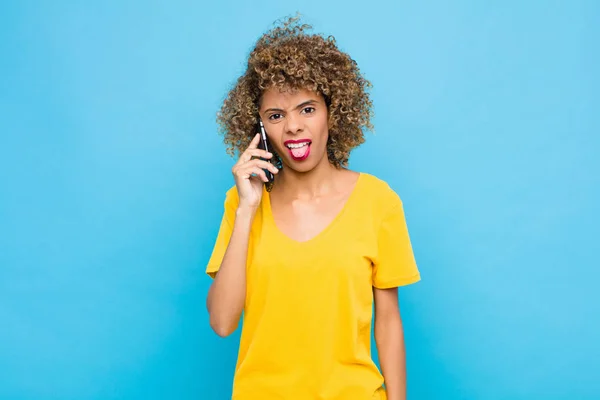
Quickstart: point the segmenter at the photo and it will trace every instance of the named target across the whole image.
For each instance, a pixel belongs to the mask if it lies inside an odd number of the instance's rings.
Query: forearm
[[[230,241],[217,274],[209,290],[207,301],[207,306],[210,317],[210,324],[213,330],[220,336],[228,336],[237,328],[244,306],[246,294],[246,267],[250,232],[255,210],[240,207],[236,212],[236,216]]]
[[[388,400],[406,400],[406,372],[405,349],[403,330],[402,323],[399,315],[393,316],[394,315],[376,319],[375,326],[375,336],[379,357],[381,369],[384,377]]]

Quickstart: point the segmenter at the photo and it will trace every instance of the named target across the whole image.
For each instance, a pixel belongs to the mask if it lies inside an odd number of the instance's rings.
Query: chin
[[[299,162],[292,160],[287,159],[283,162],[286,168],[288,168],[296,172],[301,173],[307,173],[317,168],[319,164],[318,160],[310,159],[310,158],[303,161]]]
[[[290,168],[300,173],[307,173],[315,169],[316,165],[302,165],[300,166],[290,166]]]

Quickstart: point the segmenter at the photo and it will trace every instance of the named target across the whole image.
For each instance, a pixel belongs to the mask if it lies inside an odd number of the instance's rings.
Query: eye
[[[281,116],[281,114],[273,114],[268,117],[270,121],[271,120],[275,120],[280,118]]]
[[[313,107],[305,107],[302,111],[302,113],[309,114],[314,112],[315,110],[315,108]]]

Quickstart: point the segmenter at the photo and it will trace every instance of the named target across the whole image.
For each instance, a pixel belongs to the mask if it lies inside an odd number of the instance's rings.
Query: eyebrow
[[[318,103],[316,100],[312,99],[305,101],[296,106],[294,109],[295,110],[305,107],[305,106],[310,105],[316,104]],[[265,110],[265,113],[271,111],[276,111],[281,112],[279,111],[284,111],[283,109],[275,108],[270,108]]]

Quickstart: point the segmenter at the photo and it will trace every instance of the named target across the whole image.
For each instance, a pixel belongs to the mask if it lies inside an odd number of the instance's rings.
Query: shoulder
[[[234,185],[227,190],[225,195],[226,199],[239,199],[239,195],[237,189],[238,188]]]
[[[402,201],[400,195],[385,181],[371,174],[367,173],[361,172],[362,197],[362,201],[370,204],[377,210],[384,213],[397,207],[402,207]]]
[[[238,207],[239,201],[239,195],[237,189],[235,185],[226,191],[225,196],[225,208],[228,210],[234,209]]]

